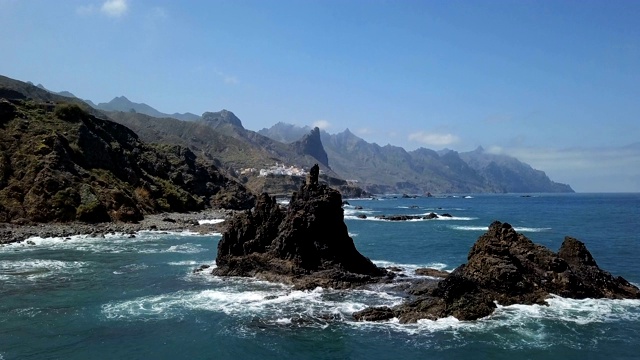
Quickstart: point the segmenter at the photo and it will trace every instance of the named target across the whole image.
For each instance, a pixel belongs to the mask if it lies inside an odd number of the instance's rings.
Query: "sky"
[[[535,168],[545,171],[552,180],[570,184],[577,192],[640,192],[640,1],[544,0],[389,0],[230,0],[226,1],[208,0],[0,0],[0,74],[41,85],[55,91],[67,90],[81,98],[104,103],[121,94],[135,102],[144,102],[165,113],[232,110],[248,129],[256,131],[279,122],[320,127],[333,134],[347,129],[371,143],[399,145],[410,151],[420,147],[466,151],[482,146],[486,151],[514,156]]]

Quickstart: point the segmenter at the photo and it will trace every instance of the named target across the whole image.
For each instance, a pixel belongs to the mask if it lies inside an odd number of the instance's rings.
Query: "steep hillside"
[[[327,151],[332,168],[338,173],[349,179],[358,180],[364,188],[369,191],[381,193],[393,192],[423,193],[427,192],[438,193],[493,192],[497,190],[489,184],[454,153],[442,157],[432,151],[423,148],[409,153],[400,147],[389,145],[382,147],[376,144],[371,144],[356,136],[347,129],[343,132],[335,135],[324,134],[323,142]]]
[[[232,174],[246,168],[260,169],[273,165],[277,162],[309,168],[318,161],[310,156],[296,153],[289,145],[278,142],[243,128],[241,122],[231,112],[224,110],[229,121],[215,115],[223,112],[213,113],[205,113],[202,120],[191,122],[180,121],[172,118],[153,118],[142,114],[123,112],[111,112],[107,115],[115,121],[128,127],[141,136],[144,141],[177,144],[186,146],[214,161],[218,166],[222,166]]]
[[[330,168],[327,154],[324,148],[321,140],[320,131],[318,127],[316,127],[309,132],[310,133],[304,135],[301,139],[291,144],[292,149],[297,153],[301,155],[308,155],[316,159],[318,162],[320,164],[327,168]]]
[[[332,176],[337,176],[327,165],[327,159],[322,155],[324,151],[321,141],[319,137],[312,137],[305,141],[305,144],[286,144],[270,138],[253,131],[246,129],[242,126],[241,120],[230,111],[226,110],[216,112],[205,112],[199,122],[207,125],[219,132],[242,142],[247,146],[252,149],[258,150],[264,153],[269,161],[262,161],[259,167],[273,164],[274,160],[279,162],[283,162],[289,165],[295,165],[308,168],[318,163],[323,171]],[[224,154],[219,154],[218,157],[225,163]]]
[[[126,112],[113,112],[107,113],[111,119],[130,128],[146,141],[173,144],[187,147],[206,158],[211,160],[228,174],[244,184],[255,193],[267,192],[277,194],[291,193],[301,185],[299,179],[289,176],[279,176],[259,177],[258,169],[268,168],[276,163],[299,166],[307,169],[316,163],[321,164],[327,182],[349,197],[370,196],[356,186],[350,185],[340,178],[327,166],[327,160],[319,135],[319,131],[309,133],[306,141],[298,144],[284,144],[243,128],[240,120],[230,111],[225,111],[204,113],[201,121],[187,122],[169,118],[152,118],[142,114]],[[250,168],[257,169],[253,172],[242,172]]]
[[[434,193],[520,192],[573,192],[568,185],[554,183],[542,172],[534,169],[514,158],[464,153],[460,154],[451,150],[440,152],[422,148],[408,152],[400,147],[388,145],[382,147],[374,143],[369,143],[353,134],[348,129],[341,133],[331,134],[321,131],[321,138],[332,169],[343,178],[356,180],[368,191],[376,193],[402,192],[417,193],[429,192]],[[288,124],[279,123],[268,129],[264,129],[259,132],[275,139],[289,140],[303,132],[307,129]]]
[[[574,192],[569,185],[558,183],[551,181],[543,171],[537,170],[513,157],[505,155],[496,155],[485,152],[483,148],[480,147],[473,151],[460,154],[460,157],[474,169],[484,177],[501,188],[505,192],[513,192],[517,193],[528,192]]]
[[[42,222],[79,220],[88,222],[140,220],[144,214],[168,211],[184,212],[213,207],[240,209],[252,207],[254,198],[241,185],[225,177],[211,164],[200,159],[190,150],[181,146],[161,145],[149,145],[141,141],[134,132],[116,123],[90,115],[77,105],[61,102],[53,95],[26,83],[19,83],[17,87],[4,82],[0,84],[0,173],[0,222]]]

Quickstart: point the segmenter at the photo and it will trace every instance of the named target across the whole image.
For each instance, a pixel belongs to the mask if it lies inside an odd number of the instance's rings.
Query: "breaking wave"
[[[455,230],[468,231],[486,231],[488,230],[488,226],[470,226],[456,225],[452,225],[451,228]],[[551,228],[544,228],[524,227],[514,226],[514,229],[518,232],[542,232],[551,230]]]
[[[174,237],[220,237],[221,233],[202,234],[188,231],[177,232],[155,231],[139,231],[132,238],[130,234],[114,233],[104,234],[102,238],[89,235],[77,235],[66,237],[53,237],[49,238],[33,237],[19,243],[6,244],[0,248],[0,253],[18,251],[25,252],[45,249],[58,250],[74,250],[95,253],[122,253],[126,252],[159,253],[171,252],[188,253],[198,253],[207,250],[198,244],[180,244],[172,245],[157,241]]]
[[[88,266],[88,262],[76,261],[68,261],[41,259],[26,259],[22,260],[0,260],[0,280],[5,281],[15,280],[18,278],[29,280],[34,280],[51,277],[58,276],[62,274],[72,274],[82,272]]]

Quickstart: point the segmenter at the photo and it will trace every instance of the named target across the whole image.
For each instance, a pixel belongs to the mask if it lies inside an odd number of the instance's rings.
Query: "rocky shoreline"
[[[318,182],[319,166],[315,165],[311,169],[306,183],[292,196],[287,208],[281,208],[274,198],[265,193],[258,196],[255,208],[250,211],[239,213],[231,219],[218,245],[216,261],[217,268],[211,273],[216,276],[229,276],[254,277],[269,281],[291,284],[300,289],[313,289],[317,287],[327,287],[345,289],[392,279],[394,275],[378,267],[356,249],[353,240],[348,233],[344,218],[341,195],[338,191]]]
[[[208,209],[199,212],[183,213],[165,213],[145,215],[144,219],[135,223],[120,222],[88,223],[77,222],[61,223],[34,223],[21,225],[6,223],[0,223],[0,244],[5,244],[24,241],[33,237],[47,238],[52,237],[68,237],[76,235],[90,235],[99,236],[111,233],[133,234],[139,231],[147,230],[168,231],[190,231],[203,234],[223,231],[224,223],[206,224],[199,224],[199,220],[228,219],[236,212],[232,210],[216,209]]]
[[[370,307],[353,314],[353,318],[360,321],[382,321],[396,318],[401,323],[411,323],[423,319],[434,320],[451,316],[463,321],[489,317],[499,305],[525,304],[547,304],[546,299],[553,294],[568,298],[640,299],[640,289],[623,278],[615,276],[599,268],[585,244],[574,238],[567,236],[557,252],[535,243],[515,230],[510,224],[494,221],[485,233],[479,237],[468,254],[467,261],[450,273],[429,269],[419,269],[416,273],[420,278],[402,278],[402,268],[379,268],[357,250],[346,228],[340,193],[318,183],[318,165],[311,169],[307,182],[292,197],[287,208],[281,208],[273,197],[266,194],[260,195],[253,210],[238,214],[229,220],[218,246],[216,261],[217,267],[210,273],[215,276],[253,277],[269,281],[290,284],[296,288],[309,290],[318,287],[341,289],[363,288],[373,284],[390,286],[395,291],[406,294],[406,301],[394,307]],[[394,221],[412,220],[401,216],[378,217]],[[195,271],[203,271],[209,268],[201,268]]]

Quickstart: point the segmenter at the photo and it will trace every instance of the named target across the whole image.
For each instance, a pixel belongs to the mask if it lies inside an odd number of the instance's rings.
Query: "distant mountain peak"
[[[244,129],[240,119],[232,112],[225,109],[220,110],[222,111],[214,112],[206,112],[202,114],[201,121],[212,127],[216,128],[223,125],[228,124],[239,128]]]
[[[271,139],[277,141],[284,143],[292,143],[299,140],[308,133],[311,129],[307,126],[302,127],[297,125],[292,124],[280,121],[274,125],[270,128],[264,128],[258,131],[258,133]]]
[[[292,144],[293,148],[300,154],[309,155],[316,159],[321,164],[329,168],[328,156],[324,148],[321,140],[320,131],[319,127],[314,127],[308,134],[304,135],[301,139],[297,141]]]
[[[198,120],[200,117],[194,114],[188,113],[181,114],[179,113],[169,114],[163,113],[144,103],[136,103],[129,100],[125,95],[115,97],[107,103],[100,103],[96,105],[90,101],[84,100],[90,105],[95,108],[106,111],[115,111],[128,112],[133,111],[153,117],[160,118],[165,118],[169,117],[179,119],[179,120],[190,121]]]

